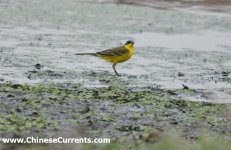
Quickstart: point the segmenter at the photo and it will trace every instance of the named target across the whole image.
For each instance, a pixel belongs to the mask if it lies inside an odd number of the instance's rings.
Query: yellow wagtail
[[[120,76],[117,72],[115,68],[115,67],[117,63],[121,63],[126,61],[131,58],[131,57],[133,54],[133,50],[134,42],[132,41],[128,41],[122,46],[118,47],[94,53],[78,53],[74,55],[90,55],[94,56],[99,57],[109,62],[113,63],[112,67],[114,71],[117,76]]]

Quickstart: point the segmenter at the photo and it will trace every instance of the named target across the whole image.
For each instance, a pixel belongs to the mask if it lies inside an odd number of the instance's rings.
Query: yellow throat
[[[125,45],[125,48],[129,50],[129,53],[133,54],[133,50],[134,44],[129,44]]]

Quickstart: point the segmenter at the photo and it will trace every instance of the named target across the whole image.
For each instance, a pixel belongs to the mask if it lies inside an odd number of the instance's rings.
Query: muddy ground
[[[231,97],[231,77],[230,73],[231,59],[231,15],[225,12],[194,11],[193,9],[158,9],[129,5],[84,3],[78,3],[74,1],[54,0],[48,1],[42,0],[36,1],[21,0],[17,1],[0,1],[0,81],[0,133],[3,137],[36,135],[45,136],[56,136],[66,131],[68,136],[85,135],[95,137],[109,137],[114,140],[123,143],[128,140],[132,143],[153,142],[158,141],[163,133],[178,133],[186,139],[197,140],[203,132],[207,136],[218,135],[230,143],[231,133],[231,113],[230,109]],[[123,44],[128,39],[135,40],[135,52],[133,58],[127,62],[117,66],[117,70],[123,76],[119,77],[114,75],[111,65],[97,58],[85,56],[74,56],[78,52],[94,52]]]

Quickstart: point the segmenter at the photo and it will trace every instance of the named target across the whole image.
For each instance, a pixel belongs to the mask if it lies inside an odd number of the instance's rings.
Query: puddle
[[[230,53],[230,49],[227,48],[231,48],[231,32],[229,33],[225,33],[210,31],[203,31],[203,32],[187,34],[172,34],[150,33],[144,33],[132,35],[131,36],[135,38],[137,48],[138,47],[148,47],[146,46],[153,47],[162,47],[170,50],[177,51],[187,51],[187,49],[197,51],[214,51]],[[226,50],[223,46],[227,46]]]
[[[182,89],[182,84],[187,85],[191,89],[218,92],[225,97],[213,98],[197,99],[197,95],[191,96],[186,96],[185,99],[192,100],[227,103],[231,103],[231,80],[230,75],[224,77],[223,72],[230,73],[231,43],[231,17],[229,14],[223,15],[200,13],[191,9],[165,10],[124,5],[106,4],[91,4],[66,2],[62,0],[55,2],[48,2],[42,0],[28,3],[20,2],[16,2],[15,5],[1,6],[0,15],[1,19],[0,24],[0,82],[27,83],[80,83],[88,87],[104,87],[116,83],[125,85],[136,88],[154,87],[158,86],[165,89]],[[127,62],[117,66],[117,71],[123,75],[119,78],[115,78],[111,65],[97,58],[86,56],[75,56],[74,54],[78,52],[94,52],[120,45],[129,38],[135,40],[135,52],[133,58]],[[43,67],[38,69],[34,66],[40,63]],[[47,3],[46,7],[42,4]]]

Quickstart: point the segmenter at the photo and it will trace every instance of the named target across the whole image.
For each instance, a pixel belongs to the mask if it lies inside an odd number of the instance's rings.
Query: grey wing
[[[126,54],[128,51],[127,49],[122,46],[123,47],[112,48],[114,49],[109,49],[99,52],[96,53],[102,56],[118,56]]]

